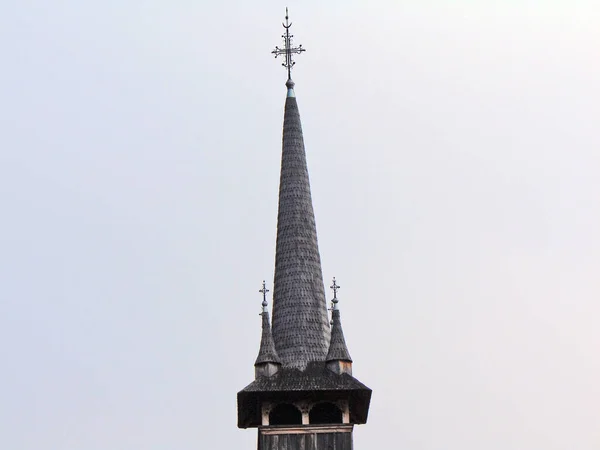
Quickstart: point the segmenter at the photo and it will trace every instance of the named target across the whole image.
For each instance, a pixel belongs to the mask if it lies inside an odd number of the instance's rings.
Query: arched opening
[[[335,405],[331,403],[326,402],[324,403],[320,403],[312,407],[309,413],[309,420],[310,424],[339,424],[343,423],[342,411]]]
[[[299,409],[293,405],[289,404],[278,404],[269,414],[269,425],[298,425],[302,424],[302,415]]]

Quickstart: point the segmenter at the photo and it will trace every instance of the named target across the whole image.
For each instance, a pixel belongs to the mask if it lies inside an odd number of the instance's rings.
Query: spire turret
[[[342,328],[338,303],[337,292],[340,288],[334,276],[331,288],[334,292],[334,296],[332,300],[332,318],[331,339],[326,361],[329,369],[337,373],[352,373],[352,360],[348,351]]]
[[[255,362],[255,375],[257,379],[260,376],[270,376],[276,373],[281,363],[276,351],[272,335],[268,309],[268,303],[266,299],[266,293],[270,291],[266,287],[265,281],[263,281],[262,289],[258,291],[263,294],[262,311],[260,315],[262,316],[262,334],[259,353]]]

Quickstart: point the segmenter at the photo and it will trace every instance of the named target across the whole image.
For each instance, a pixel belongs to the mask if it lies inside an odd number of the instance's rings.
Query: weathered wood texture
[[[279,430],[267,429],[259,430],[258,445],[258,450],[352,450],[352,428],[342,427],[336,430],[332,428],[325,429],[314,427],[304,427],[300,429]]]

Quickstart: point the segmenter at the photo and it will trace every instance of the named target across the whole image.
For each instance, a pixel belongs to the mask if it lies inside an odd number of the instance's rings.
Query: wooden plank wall
[[[282,434],[263,434],[259,432],[259,437],[258,450],[352,450],[352,432],[332,432],[324,433],[315,431],[313,432]]]

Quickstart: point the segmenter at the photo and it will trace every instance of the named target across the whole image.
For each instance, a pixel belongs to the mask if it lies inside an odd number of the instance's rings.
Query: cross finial
[[[334,295],[332,301],[334,310],[335,309],[337,308],[337,304],[339,301],[337,298],[337,292],[340,288],[339,284],[338,286],[335,277],[333,277],[333,283],[330,287],[333,291]]]
[[[275,59],[276,58],[281,55],[285,55],[285,62],[282,63],[282,66],[286,68],[288,73],[288,83],[291,82],[291,70],[295,63],[292,58],[292,54],[299,54],[305,51],[301,44],[297,47],[293,47],[293,35],[290,34],[289,30],[292,24],[289,20],[288,12],[288,8],[286,7],[285,23],[282,24],[285,30],[285,34],[281,35],[284,41],[284,48],[279,48],[277,45],[271,53],[275,55]]]
[[[262,285],[262,289],[259,290],[259,292],[263,294],[263,303],[262,301],[263,312],[267,312],[268,311],[267,308],[268,303],[266,299],[266,294],[271,291],[269,291],[266,287],[266,284],[265,280],[263,280]]]

